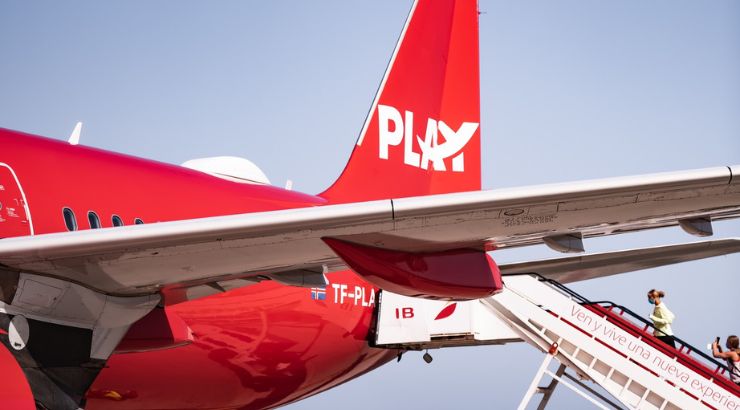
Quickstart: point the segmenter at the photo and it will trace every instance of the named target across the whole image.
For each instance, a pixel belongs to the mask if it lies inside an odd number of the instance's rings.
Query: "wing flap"
[[[663,266],[717,256],[740,252],[740,239],[736,238],[704,241],[685,244],[651,247],[560,258],[549,259],[499,265],[502,275],[537,273],[547,278],[563,283],[568,283]]]
[[[714,220],[735,217],[740,213],[740,182],[733,180],[729,166],[708,169],[547,185],[439,196],[439,198],[423,197],[394,200],[396,231],[391,234],[399,239],[384,245],[393,249],[409,241],[418,241],[421,248],[428,249],[436,237],[444,238],[444,242],[464,244],[472,238],[487,238],[489,243],[498,248],[539,244],[545,236],[574,233],[579,233],[585,238],[676,225],[679,220],[708,215]],[[430,236],[430,227],[434,227],[434,235]]]

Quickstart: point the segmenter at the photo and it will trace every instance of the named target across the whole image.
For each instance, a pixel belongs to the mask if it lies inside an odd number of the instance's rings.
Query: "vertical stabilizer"
[[[334,203],[414,196],[463,191],[480,190],[481,176],[478,17],[477,0],[415,0],[379,89],[351,156],[343,172],[334,184],[320,195]]]

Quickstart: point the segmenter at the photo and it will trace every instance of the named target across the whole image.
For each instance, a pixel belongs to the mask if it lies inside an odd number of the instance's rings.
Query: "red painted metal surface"
[[[376,303],[369,298],[338,298],[330,284],[322,299],[312,297],[311,290],[264,282],[256,285],[166,308],[192,331],[192,342],[184,344],[177,343],[183,337],[173,337],[171,346],[159,343],[168,338],[133,333],[121,350],[151,350],[143,352],[114,354],[89,391],[87,407],[92,409],[201,408],[269,408],[298,400],[354,378],[394,358],[397,351],[370,348],[368,343]],[[273,187],[233,183],[187,169],[0,129],[0,144],[14,154],[2,156],[15,170],[27,196],[37,233],[66,231],[61,209],[66,206],[75,210],[80,229],[88,229],[85,211],[92,210],[101,216],[103,226],[111,226],[110,215],[119,214],[127,224],[137,217],[152,222],[273,209],[322,205],[324,199]],[[346,286],[349,294],[371,295],[378,291],[349,270],[328,275],[332,285]],[[149,346],[142,340],[149,337]]]
[[[119,215],[127,226],[133,224],[135,218],[140,218],[146,223],[319,205],[327,203],[322,198],[270,186],[235,183],[185,168],[82,146],[73,146],[64,142],[8,130],[0,129],[1,162],[8,164],[15,172],[26,195],[36,233],[45,233],[66,231],[62,213],[63,206],[74,210],[79,229],[89,229],[87,211],[95,211],[99,216],[103,227],[112,227],[111,215]],[[16,231],[0,232],[0,237],[11,236]]]
[[[398,352],[369,348],[367,341],[375,305],[365,306],[358,300],[347,298],[341,303],[329,286],[323,300],[312,295],[311,289],[288,287],[270,281],[167,308],[168,313],[178,316],[192,329],[194,342],[186,346],[150,352],[113,355],[94,384],[88,397],[88,409],[203,408],[213,409],[230,408],[256,409],[281,405],[318,392],[362,374],[394,358]],[[350,271],[328,274],[331,283],[361,288],[369,296],[371,288]]]
[[[373,105],[368,123],[343,172],[334,185],[319,195],[333,202],[345,202],[477,190],[481,188],[480,126],[476,128],[472,136],[462,149],[443,159],[445,171],[435,170],[432,163],[426,163],[421,144],[430,143],[436,133],[438,145],[446,142],[438,120],[457,132],[464,122],[480,124],[478,12],[476,0],[435,0],[419,2],[409,25],[377,102],[378,106],[392,107],[400,116],[401,122],[380,123],[378,108]],[[398,144],[387,146],[387,159],[381,158],[380,130],[397,131]],[[452,161],[458,153],[463,154],[464,172],[454,171]]]
[[[190,344],[193,340],[193,336],[192,331],[186,323],[176,314],[171,310],[167,310],[163,308],[155,308],[155,309],[135,323],[131,326],[123,340],[119,343],[114,353],[122,353],[145,352],[178,347]]]
[[[312,299],[311,290],[267,282],[167,308],[170,335],[154,322],[165,319],[152,317],[140,327],[134,327],[120,350],[139,352],[114,354],[88,393],[88,408],[157,408],[255,408],[272,407],[294,401],[344,382],[394,358],[397,352],[370,348],[367,341],[375,307],[349,298],[340,302],[331,291],[323,293],[324,300]],[[196,171],[7,130],[0,129],[0,145],[14,155],[3,155],[2,160],[12,165],[25,191],[37,233],[66,231],[62,213],[63,206],[74,209],[80,229],[88,229],[86,211],[93,210],[100,216],[104,227],[111,226],[110,215],[117,214],[129,225],[137,217],[148,223],[229,214],[320,205],[327,202],[321,198],[269,186],[241,184],[219,179]],[[367,296],[376,291],[351,271],[330,274],[331,283],[360,288]],[[192,339],[185,343],[187,329],[192,330]],[[19,373],[17,383],[26,383],[23,374]]]
[[[21,410],[35,410],[35,405],[33,396],[22,370],[11,353],[2,345],[0,345],[0,373],[1,377],[0,390],[1,407],[4,409]]]
[[[480,155],[477,0],[425,0],[418,3],[377,104],[373,106],[362,143],[357,145],[345,170],[334,185],[318,197],[268,186],[233,183],[188,169],[7,130],[0,129],[0,159],[15,171],[24,191],[36,233],[66,232],[61,208],[73,209],[80,229],[90,229],[86,214],[91,210],[99,215],[103,227],[112,227],[111,216],[119,215],[127,226],[139,217],[146,223],[321,205],[335,203],[480,189]],[[375,307],[376,289],[350,271],[329,274],[330,286],[325,290],[290,287],[269,281],[216,295],[167,307],[165,317],[153,317],[131,332],[120,352],[112,356],[89,391],[87,409],[253,409],[278,407],[330,388],[362,374],[396,357],[397,351],[371,348],[368,343]],[[451,288],[462,298],[486,296],[501,287],[497,269],[489,257],[452,252],[449,265],[435,257],[421,260],[448,271],[474,263],[476,275],[456,275],[463,283],[425,274],[403,284],[409,294],[419,284],[427,294],[448,295]],[[24,400],[30,395],[21,371],[6,360],[9,356],[0,351],[0,367],[7,385]],[[430,149],[447,143],[445,136],[461,133],[465,123],[475,125],[464,144],[443,154]],[[402,120],[380,122],[378,105],[393,108]],[[0,225],[0,238],[27,234],[16,226]],[[386,145],[386,159],[381,154],[380,131],[399,140]]]
[[[467,300],[487,297],[501,290],[503,286],[500,271],[495,263],[486,253],[475,250],[463,249],[424,253],[409,253],[366,246],[330,238],[322,239],[355,271],[368,281],[379,287],[402,295],[435,299],[458,300]]]
[[[31,234],[31,225],[26,210],[26,203],[20,186],[12,169],[7,165],[0,163],[0,238],[18,236],[22,236]]]

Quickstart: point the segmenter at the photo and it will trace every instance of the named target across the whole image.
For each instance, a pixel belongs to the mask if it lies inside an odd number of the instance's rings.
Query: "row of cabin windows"
[[[76,217],[73,211],[67,207],[63,207],[63,216],[66,227],[69,231],[76,231],[78,228]],[[90,228],[93,229],[97,229],[102,227],[99,216],[93,211],[88,211],[87,216]],[[114,214],[111,218],[112,225],[115,227],[124,226],[124,222],[119,216]],[[134,218],[134,224],[144,224],[143,220],[140,218]]]

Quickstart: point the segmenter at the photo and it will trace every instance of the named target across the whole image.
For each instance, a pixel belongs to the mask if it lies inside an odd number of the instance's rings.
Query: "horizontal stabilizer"
[[[537,273],[547,278],[563,283],[573,282],[679,263],[734,253],[740,251],[740,239],[736,238],[705,241],[685,244],[650,247],[561,258],[557,258],[499,265],[501,271],[503,275],[526,273]]]

